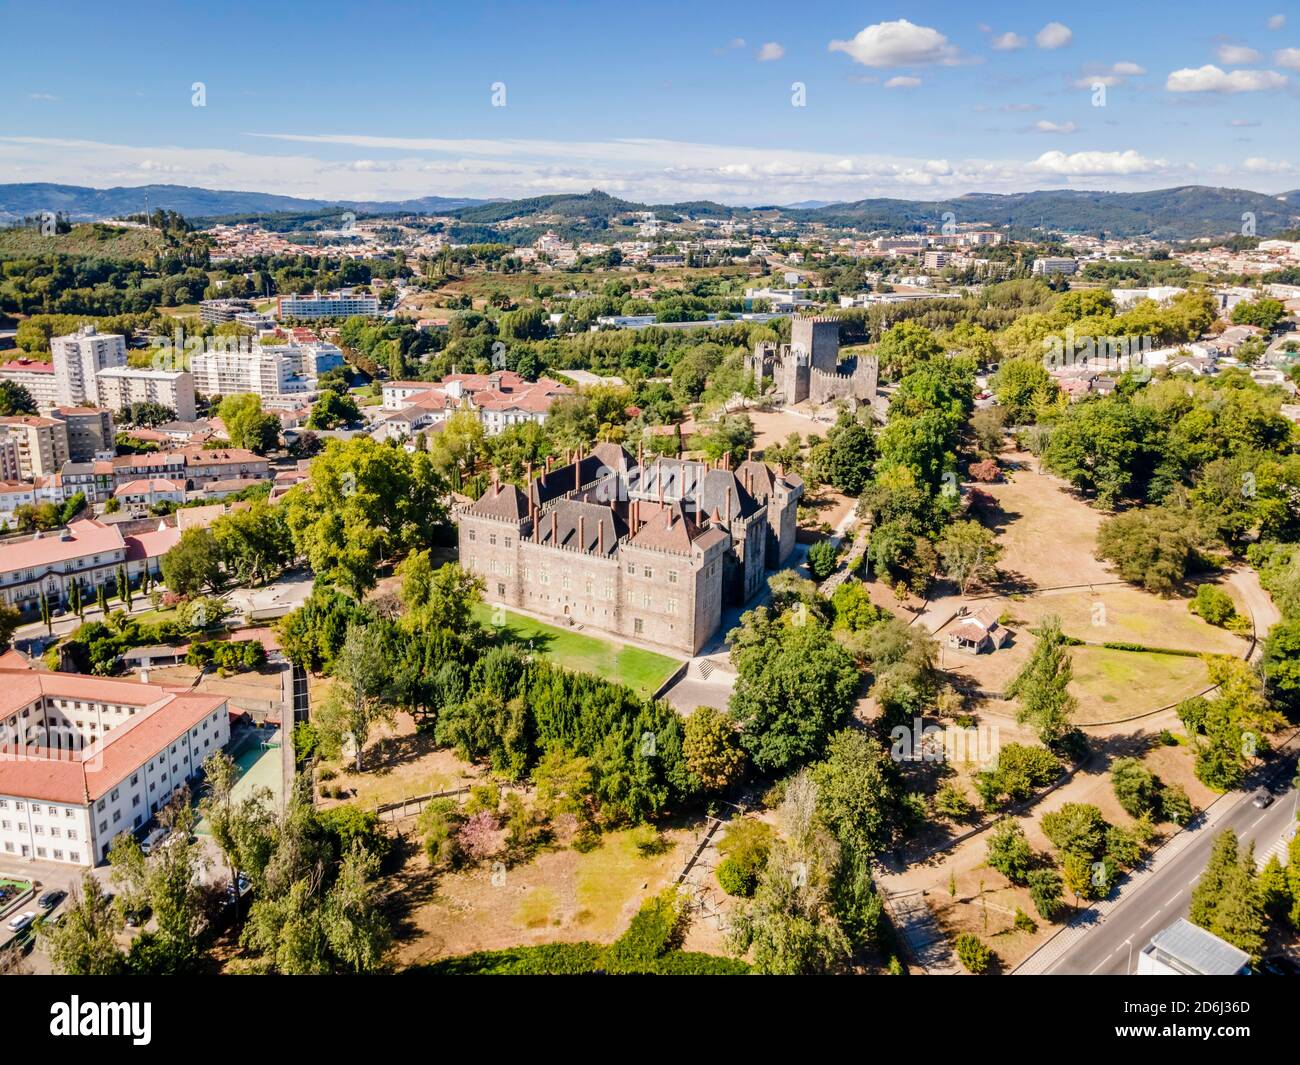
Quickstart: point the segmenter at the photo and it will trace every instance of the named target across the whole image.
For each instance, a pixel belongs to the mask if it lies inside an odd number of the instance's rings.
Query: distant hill
[[[124,261],[147,259],[168,247],[168,242],[158,230],[97,224],[75,224],[69,232],[46,236],[33,226],[13,226],[0,228],[0,260],[33,257],[57,253],[65,255]]]
[[[869,199],[807,211],[788,211],[795,219],[862,228],[924,229],[942,225],[944,213],[951,212],[959,223],[976,222],[1020,228],[1046,228],[1068,233],[1104,233],[1118,237],[1147,235],[1162,239],[1187,239],[1240,233],[1245,212],[1254,213],[1256,231],[1261,237],[1293,227],[1300,221],[1300,193],[1271,196],[1246,190],[1188,186],[1147,192],[1118,193],[1066,190],[1040,191],[1010,195],[973,194],[942,201],[914,201],[891,199]]]
[[[1262,237],[1300,226],[1300,190],[1272,196],[1246,190],[1192,186],[1133,193],[1051,190],[1002,195],[978,193],[937,201],[873,198],[850,202],[807,201],[782,207],[738,208],[707,200],[653,205],[617,198],[599,190],[507,200],[459,199],[435,196],[403,201],[324,201],[271,194],[215,190],[169,185],[103,189],[51,184],[0,184],[0,223],[54,210],[78,220],[102,219],[142,211],[147,195],[150,208],[167,208],[195,220],[223,217],[324,213],[351,209],[359,215],[411,213],[448,215],[454,220],[448,232],[454,240],[528,242],[549,228],[570,239],[614,239],[631,234],[638,212],[653,211],[660,220],[743,218],[777,228],[785,222],[807,222],[860,230],[914,231],[941,226],[948,211],[961,223],[981,223],[1020,230],[1045,229],[1066,233],[1103,233],[1117,237],[1146,235],[1175,240],[1229,235],[1241,232],[1243,213],[1254,213],[1256,233]]]
[[[350,209],[360,213],[440,212],[484,202],[465,198],[428,197],[403,202],[326,201],[263,193],[207,189],[174,185],[155,185],[101,189],[44,183],[0,184],[0,222],[12,221],[49,211],[63,214],[77,221],[101,220],[144,211],[146,199],[151,210],[161,208],[175,211],[191,219],[245,214],[292,212],[299,213],[332,209]]]

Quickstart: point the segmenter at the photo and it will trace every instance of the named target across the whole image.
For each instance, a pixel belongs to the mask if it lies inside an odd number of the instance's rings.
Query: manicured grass
[[[494,617],[499,620],[504,615],[503,636],[508,640],[530,644],[532,649],[547,656],[560,666],[576,671],[593,673],[606,679],[624,684],[648,698],[681,665],[678,660],[653,652],[614,643],[586,634],[564,630],[509,611],[500,611],[488,604],[479,604],[475,613],[482,623],[494,627]]]
[[[1095,647],[1074,647],[1070,649],[1073,667],[1072,690],[1079,700],[1078,722],[1082,724],[1118,719],[1174,703],[1198,693],[1209,685],[1205,664],[1200,659],[1153,653],[1124,651]]]
[[[578,857],[575,871],[577,911],[575,919],[593,938],[602,939],[614,936],[627,924],[629,901],[642,898],[641,884],[649,884],[652,892],[670,876],[681,859],[677,848],[671,846],[658,854],[644,855],[636,845],[633,830],[603,834],[600,847]]]

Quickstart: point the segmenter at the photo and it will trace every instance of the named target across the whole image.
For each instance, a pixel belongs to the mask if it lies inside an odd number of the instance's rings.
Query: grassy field
[[[1073,647],[1071,651],[1073,670],[1072,690],[1079,700],[1079,710],[1076,720],[1080,724],[1110,720],[1157,709],[1197,694],[1209,684],[1205,664],[1197,658],[1139,652],[1121,651],[1096,647]]]
[[[648,698],[681,665],[677,659],[638,648],[617,644],[589,635],[565,630],[504,610],[504,636],[511,641],[531,644],[532,649],[544,654],[557,664],[572,670],[592,673],[611,681],[622,683]],[[493,626],[494,608],[482,603],[476,610],[479,621]]]

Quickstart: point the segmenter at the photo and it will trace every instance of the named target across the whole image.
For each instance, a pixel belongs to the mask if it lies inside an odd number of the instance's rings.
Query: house
[[[948,646],[961,652],[971,654],[990,653],[1005,646],[1011,636],[1011,631],[1001,625],[989,608],[985,607],[973,614],[967,613],[968,607],[963,607],[960,615],[945,635]]]
[[[170,503],[178,505],[185,501],[185,491],[183,483],[159,477],[134,480],[118,486],[114,493],[114,498],[118,499],[125,508],[141,512],[159,504]]]

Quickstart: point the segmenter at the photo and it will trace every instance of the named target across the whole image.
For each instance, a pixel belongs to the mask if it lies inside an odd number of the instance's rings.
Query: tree
[[[226,429],[226,434],[233,446],[247,449],[259,455],[263,455],[278,446],[280,422],[275,415],[263,412],[260,399],[256,394],[248,393],[228,396],[223,398],[218,409],[218,414]]]
[[[1042,743],[1049,747],[1057,746],[1074,730],[1071,721],[1077,702],[1068,689],[1072,676],[1071,660],[1066,648],[1066,639],[1060,628],[1059,618],[1049,616],[1044,618],[1039,627],[1031,630],[1037,641],[1029,660],[1007,688],[1007,694],[1018,700],[1017,722],[1034,726]]]
[[[1003,819],[991,832],[988,840],[986,861],[989,866],[1001,873],[1014,884],[1026,884],[1034,866],[1034,854],[1019,824],[1012,819]]]
[[[992,532],[975,520],[957,521],[947,527],[937,546],[938,552],[944,564],[946,576],[958,584],[961,594],[965,595],[972,580],[987,583],[997,580],[997,562],[1002,552]]]
[[[898,838],[910,819],[896,765],[879,741],[858,730],[845,729],[831,736],[825,760],[812,767],[811,776],[817,791],[817,814],[846,853],[872,856]]]
[[[1231,313],[1231,320],[1233,324],[1255,325],[1267,331],[1272,329],[1280,319],[1285,316],[1286,311],[1281,302],[1270,297],[1261,297],[1253,301],[1243,301],[1236,304]]]
[[[365,436],[346,441],[330,441],[323,453],[311,462],[311,482],[291,489],[282,504],[296,555],[305,556],[317,578],[340,585],[359,596],[374,585],[380,564],[390,557],[433,546],[446,525],[446,485],[434,469],[434,459],[426,452],[409,453],[400,448],[388,447]]]
[[[850,415],[841,415],[840,420],[827,436],[831,445],[828,465],[829,481],[838,490],[850,496],[858,496],[869,480],[875,456],[874,438],[870,430]]]
[[[335,742],[350,741],[354,747],[356,770],[362,772],[364,747],[374,726],[381,723],[392,725],[396,708],[392,702],[392,684],[391,669],[381,627],[377,625],[364,625],[353,622],[348,628],[347,635],[334,666],[335,685],[317,717],[317,727],[323,736],[332,737]]]
[[[1193,601],[1189,605],[1189,609],[1211,625],[1222,626],[1237,614],[1233,600],[1223,591],[1211,584],[1202,584],[1197,587]]]
[[[976,975],[982,975],[988,973],[993,961],[992,951],[973,933],[963,933],[956,938],[955,949],[958,959],[967,972]]]
[[[756,766],[767,773],[788,769],[819,755],[831,731],[843,721],[852,706],[859,678],[851,657],[816,622],[789,625],[770,618],[765,607],[743,615],[741,627],[731,633],[731,658],[738,671],[728,709],[742,728],[741,741]]]
[[[184,531],[179,540],[161,559],[162,576],[168,588],[177,595],[186,596],[197,594],[207,589],[217,589],[221,580],[221,549],[212,531],[205,528],[192,528]]]
[[[1237,835],[1229,828],[1216,837],[1204,872],[1193,890],[1189,914],[1191,921],[1258,959],[1263,949],[1267,924],[1257,877],[1252,844],[1240,853]]]
[[[683,741],[683,754],[688,769],[699,781],[702,789],[711,792],[724,792],[740,780],[744,773],[745,755],[738,741],[734,723],[728,715],[711,707],[700,706],[685,720]]]
[[[234,796],[234,787],[242,773],[232,758],[223,751],[210,756],[203,764],[206,794],[200,803],[200,809],[208,824],[209,835],[217,845],[226,861],[235,907],[239,906],[239,876],[244,867],[261,867],[268,856],[270,841],[269,790],[264,788],[237,801]]]
[[[343,857],[336,880],[327,894],[321,915],[321,922],[326,942],[343,971],[357,974],[372,973],[380,969],[384,955],[392,941],[391,929],[379,906],[379,895],[376,885],[380,863],[378,857],[368,852],[360,842],[355,842]]]
[[[0,652],[6,651],[11,647],[13,634],[23,621],[21,611],[7,604],[0,603]],[[42,619],[48,626],[49,622],[48,611],[48,603],[42,594],[43,612]]]
[[[1281,704],[1293,713],[1300,707],[1300,619],[1285,619],[1272,626],[1264,643],[1262,666],[1267,689]]]
[[[1121,807],[1134,818],[1154,816],[1160,806],[1160,793],[1158,781],[1139,759],[1130,757],[1116,760],[1111,769],[1112,788]]]
[[[808,564],[814,579],[819,582],[827,579],[834,571],[838,562],[839,548],[831,539],[820,540],[809,548],[807,554]]]
[[[1094,859],[1102,853],[1107,825],[1098,807],[1090,804],[1073,802],[1064,804],[1059,810],[1044,814],[1040,820],[1045,836],[1064,854],[1073,854],[1088,859]]]
[[[876,351],[882,372],[889,378],[896,379],[908,373],[920,363],[937,357],[943,353],[943,348],[931,331],[918,322],[908,319],[894,325],[884,333]]]
[[[333,429],[339,426],[349,426],[357,424],[362,420],[361,410],[351,395],[326,388],[321,394],[311,411],[307,424],[308,429],[323,430]]]
[[[1148,507],[1124,512],[1106,520],[1098,531],[1097,557],[1114,563],[1121,578],[1160,595],[1171,595],[1199,560],[1199,544],[1197,535],[1187,515],[1162,507]]]
[[[1061,878],[1055,869],[1041,868],[1031,871],[1028,875],[1028,883],[1031,899],[1038,913],[1046,920],[1053,920],[1063,907],[1063,887]]]
[[[124,956],[115,941],[124,924],[122,913],[104,893],[97,878],[89,871],[82,876],[80,888],[72,886],[61,918],[56,925],[43,921],[38,930],[38,936],[56,971],[70,976],[100,976],[121,974],[124,967]]]
[[[26,388],[10,380],[0,380],[0,417],[8,417],[20,415],[37,415],[37,405]]]
[[[1052,396],[1059,388],[1039,360],[1013,359],[1003,362],[991,380],[991,386],[999,406],[1005,410],[1007,421],[1013,425],[1023,425],[1036,419],[1040,396]]]
[[[222,561],[238,583],[255,585],[279,573],[293,558],[293,543],[283,508],[259,499],[251,502],[245,509],[235,510],[218,518],[211,526],[212,536],[220,550]]]

